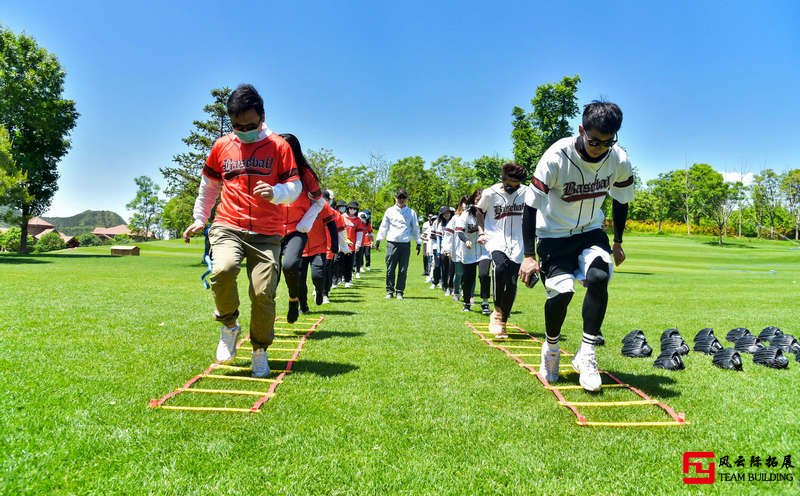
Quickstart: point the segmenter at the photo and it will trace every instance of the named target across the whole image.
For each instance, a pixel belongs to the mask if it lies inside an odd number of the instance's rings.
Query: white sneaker
[[[451,296],[451,291],[450,289],[446,289],[445,292],[445,296]]]
[[[425,278],[425,282],[426,284],[431,282],[431,278],[432,277],[428,276]]]
[[[237,322],[233,328],[229,328],[223,324],[220,331],[220,338],[216,352],[216,362],[228,364],[233,361],[236,355],[236,344],[240,331],[240,327]]]
[[[499,338],[506,338],[509,336],[506,333],[505,325],[503,325],[503,321],[500,319],[500,315],[495,311],[489,317],[489,331],[494,337]]]
[[[572,361],[572,366],[574,370],[580,374],[579,382],[582,387],[588,391],[597,391],[601,389],[602,383],[596,360],[596,354],[584,353],[579,352],[574,357]]]
[[[323,304],[329,304],[330,302],[328,296],[323,296],[322,303]]]
[[[393,299],[394,297],[392,293],[387,293],[385,297],[385,299]]]
[[[403,294],[401,293],[397,293],[396,298],[398,300],[404,300]]]
[[[430,289],[435,289],[439,286],[436,284],[435,284],[432,283],[430,287]]]
[[[267,377],[270,373],[270,366],[269,368],[267,353],[265,349],[257,349],[252,352],[252,377],[261,378]]]
[[[344,287],[346,288],[350,288],[352,287],[352,283],[350,282],[345,282]]]
[[[551,351],[549,347],[545,344],[542,349],[541,356],[541,360],[539,368],[539,374],[546,379],[548,383],[553,383],[559,380],[559,375],[560,357],[561,353],[558,349]]]
[[[358,279],[362,278],[361,277],[360,272],[356,272],[355,274],[355,278]]]

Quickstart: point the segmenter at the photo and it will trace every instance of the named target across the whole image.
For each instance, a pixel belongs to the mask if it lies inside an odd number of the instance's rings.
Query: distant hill
[[[90,232],[97,227],[111,227],[127,223],[124,219],[114,212],[108,211],[96,211],[88,210],[70,217],[41,217],[41,218],[54,225],[58,231],[71,236],[76,236],[81,234]]]

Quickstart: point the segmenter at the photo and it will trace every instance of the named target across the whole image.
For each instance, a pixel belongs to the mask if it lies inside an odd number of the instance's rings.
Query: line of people
[[[245,260],[251,301],[250,338],[252,345],[252,376],[265,378],[270,372],[266,350],[274,341],[275,297],[278,284],[282,274],[288,291],[287,322],[294,323],[301,313],[309,312],[307,280],[310,267],[316,305],[328,304],[330,290],[338,284],[350,287],[354,269],[360,271],[364,261],[369,269],[372,234],[368,210],[359,215],[357,202],[335,204],[332,191],[322,192],[317,175],[305,159],[298,139],[290,134],[277,135],[266,126],[263,100],[252,85],[240,85],[231,94],[227,102],[227,111],[234,131],[219,138],[213,145],[202,172],[199,188],[193,211],[194,222],[184,231],[183,237],[187,244],[193,235],[204,231],[208,218],[215,212],[212,223],[207,232],[212,267],[209,279],[215,302],[214,318],[222,324],[216,354],[217,362],[230,363],[235,357],[235,346],[241,331],[238,320],[240,304],[237,283],[241,263]]]
[[[634,194],[632,167],[624,149],[616,145],[623,114],[618,106],[609,102],[593,102],[585,107],[578,135],[561,139],[548,148],[538,163],[528,187],[524,168],[514,163],[504,164],[500,182],[461,199],[456,209],[442,207],[437,216],[431,216],[421,234],[416,213],[409,207],[406,189],[397,189],[394,205],[385,212],[374,247],[386,239],[386,297],[403,300],[412,239],[425,246],[425,270],[432,288],[442,287],[445,294],[463,302],[463,310],[470,312],[477,280],[480,284],[481,312],[490,316],[489,329],[497,338],[504,338],[516,295],[518,277],[531,288],[541,276],[547,297],[543,310],[547,340],[542,350],[540,373],[549,383],[559,380],[559,337],[577,279],[587,288],[582,310],[583,330],[581,345],[572,362],[582,387],[593,392],[602,387],[594,349],[602,340],[601,328],[608,303],[608,284],[615,265],[625,262],[622,239],[629,204]],[[331,289],[340,283],[350,288],[353,276],[360,277],[363,262],[369,267],[371,237],[368,211],[360,216],[357,202],[333,204],[333,193],[321,191],[318,178],[303,156],[298,139],[291,135],[276,135],[265,125],[263,101],[252,85],[240,85],[231,95],[226,105],[234,132],[215,141],[204,168],[193,213],[194,221],[183,234],[186,241],[202,230],[216,205],[216,215],[208,233],[212,259],[211,285],[215,302],[215,318],[222,323],[216,357],[219,362],[232,361],[240,329],[237,278],[241,262],[246,259],[251,309],[252,372],[258,378],[270,374],[266,350],[274,339],[275,294],[282,267],[289,294],[287,321],[295,322],[300,312],[308,311],[306,279],[309,265],[317,304],[326,304]],[[613,246],[602,228],[604,217],[602,206],[607,195],[612,198]],[[489,308],[490,280],[494,307]]]

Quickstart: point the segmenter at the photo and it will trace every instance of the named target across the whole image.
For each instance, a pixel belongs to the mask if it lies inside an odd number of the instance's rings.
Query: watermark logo
[[[714,452],[706,451],[691,451],[683,453],[682,466],[682,471],[685,476],[682,481],[687,484],[714,484],[716,477],[716,466],[715,461],[716,457]],[[703,461],[692,461],[695,460],[711,460],[708,465],[705,469]],[[693,476],[689,476],[693,473]]]

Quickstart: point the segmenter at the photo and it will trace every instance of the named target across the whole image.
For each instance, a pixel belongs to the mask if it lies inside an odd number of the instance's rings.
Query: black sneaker
[[[302,314],[306,314],[310,313],[310,310],[307,302],[301,302],[300,305],[300,311]]]
[[[315,295],[315,304],[319,306],[320,305],[323,303],[324,293],[320,291],[317,291]]]
[[[287,314],[287,322],[291,324],[292,323],[296,322],[299,316],[299,301],[289,301],[289,306]]]
[[[486,302],[481,304],[481,313],[486,316],[490,315],[491,313],[490,307],[488,302]]]
[[[464,304],[463,307],[462,311],[465,312],[470,312],[470,304]]]

